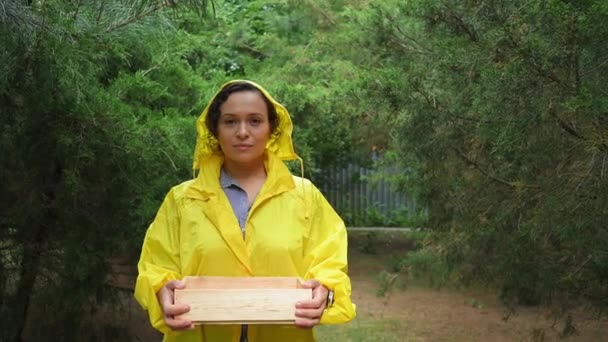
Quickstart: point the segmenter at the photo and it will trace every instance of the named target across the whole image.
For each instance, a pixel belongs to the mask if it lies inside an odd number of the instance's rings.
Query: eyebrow
[[[245,116],[255,116],[259,115],[260,116],[264,116],[264,114],[263,113],[253,112],[251,113],[245,114]],[[232,113],[220,113],[220,116],[240,116],[240,115]]]

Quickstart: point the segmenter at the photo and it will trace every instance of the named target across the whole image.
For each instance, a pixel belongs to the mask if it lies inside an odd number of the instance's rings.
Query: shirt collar
[[[240,187],[239,183],[228,174],[223,167],[222,167],[220,171],[220,186],[224,189],[233,186]]]

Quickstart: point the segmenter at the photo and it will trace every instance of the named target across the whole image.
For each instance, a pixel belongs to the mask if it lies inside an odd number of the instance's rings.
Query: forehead
[[[250,114],[254,113],[261,114],[267,114],[268,111],[266,103],[260,93],[256,91],[241,91],[230,94],[226,101],[221,106],[219,111],[223,114]]]

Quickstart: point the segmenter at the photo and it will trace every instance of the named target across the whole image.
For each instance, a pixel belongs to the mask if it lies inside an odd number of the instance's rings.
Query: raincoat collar
[[[223,192],[222,185],[219,181],[221,173],[221,169],[224,159],[221,153],[214,153],[206,158],[205,168],[200,171],[196,179],[188,188],[186,192],[186,198],[197,199],[206,201],[210,199],[219,197],[220,192]],[[267,152],[264,163],[267,174],[267,178],[261,191],[253,205],[256,206],[258,202],[265,200],[268,196],[272,196],[294,188],[295,184],[291,174],[284,162],[271,152]]]

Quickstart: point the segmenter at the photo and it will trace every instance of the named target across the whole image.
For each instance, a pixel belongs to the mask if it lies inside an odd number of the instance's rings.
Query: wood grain
[[[292,277],[222,277],[200,276],[186,276],[183,280],[186,284],[186,289],[253,289],[257,288],[288,289],[301,288],[301,283],[303,282],[300,278]]]
[[[295,320],[295,303],[301,300],[311,300],[313,290],[300,288],[302,280],[298,278],[286,277],[185,277],[186,288],[181,290],[175,290],[175,303],[187,303],[191,311],[177,318],[186,319],[202,324],[293,324]]]

